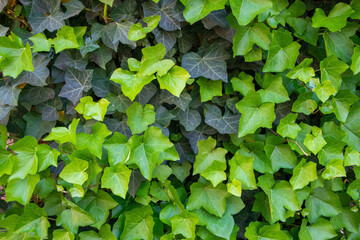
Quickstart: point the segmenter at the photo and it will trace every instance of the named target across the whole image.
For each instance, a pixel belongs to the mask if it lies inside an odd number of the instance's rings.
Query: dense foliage
[[[347,1],[275,0],[179,0],[1,0],[0,5],[0,66],[2,77],[0,83],[0,208],[0,239],[51,239],[60,240],[89,239],[250,239],[298,239],[303,240],[360,239],[360,105],[358,87],[360,83],[360,39],[357,35],[360,25],[360,0]]]

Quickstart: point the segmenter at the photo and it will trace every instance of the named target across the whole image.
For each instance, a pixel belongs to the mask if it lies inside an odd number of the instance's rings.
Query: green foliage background
[[[331,239],[360,239],[360,103],[359,99],[360,39],[358,35],[360,15],[360,1],[260,0],[122,0],[11,0],[0,2],[0,66],[2,77],[0,83],[0,178],[1,194],[0,239],[53,239],[57,240],[92,239],[278,239],[322,240]]]

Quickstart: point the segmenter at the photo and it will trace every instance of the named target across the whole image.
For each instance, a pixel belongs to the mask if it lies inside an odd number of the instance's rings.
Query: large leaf
[[[113,193],[124,198],[125,198],[128,188],[131,172],[124,164],[120,163],[115,166],[105,168],[104,173],[102,177],[102,187],[111,189]]]
[[[253,169],[253,164],[254,158],[241,155],[239,151],[238,150],[230,161],[229,159],[230,171],[229,180],[231,180],[235,179],[241,182],[242,189],[247,190],[257,189],[256,182],[255,177]]]
[[[146,104],[143,108],[140,103],[136,102],[134,102],[126,111],[126,113],[128,117],[127,123],[131,130],[132,134],[137,134],[141,133],[147,129],[149,125],[153,124],[155,121],[155,115],[154,106],[150,104]]]
[[[184,13],[183,13],[186,20],[192,24],[200,20],[206,16],[211,12],[215,10],[222,9],[223,9],[225,5],[228,2],[225,0],[211,1],[193,0],[195,1],[189,0],[181,0],[185,7]]]
[[[272,1],[268,0],[262,0],[258,1],[254,0],[239,0],[241,1],[234,0],[230,0],[230,5],[233,13],[238,21],[239,25],[246,25],[250,23],[257,15],[262,13],[263,12],[267,9],[272,7]]]

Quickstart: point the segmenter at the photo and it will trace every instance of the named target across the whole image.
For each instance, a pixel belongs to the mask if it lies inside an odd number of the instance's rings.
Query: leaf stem
[[[309,156],[309,154],[307,154],[299,144],[300,143],[298,143],[295,141],[288,139],[284,141],[288,142],[289,141],[295,143],[300,149],[304,154],[305,156]]]
[[[108,5],[106,4],[104,4],[104,10],[103,16],[104,18],[106,24],[107,22],[107,13]]]

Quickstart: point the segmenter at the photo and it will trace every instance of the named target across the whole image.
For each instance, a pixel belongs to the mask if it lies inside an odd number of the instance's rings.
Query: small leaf
[[[125,199],[126,194],[128,190],[128,188],[131,172],[124,164],[120,163],[119,162],[116,166],[110,167],[105,168],[104,173],[101,180],[102,182],[102,187],[106,188],[110,188],[114,194],[119,196]]]
[[[157,78],[159,82],[160,86],[160,89],[165,89],[172,93],[174,95],[178,97],[179,97],[184,88],[185,88],[187,80],[190,78],[190,74],[183,68],[178,66],[175,66],[171,68],[169,72],[164,75],[160,76],[158,74]]]
[[[186,20],[188,22],[192,24],[202,19],[206,16],[211,12],[215,10],[224,9],[226,2],[227,4],[227,0],[221,0],[213,2],[211,1],[205,1],[197,0],[193,1],[185,0],[181,0],[185,7],[185,9],[183,13]]]
[[[201,77],[196,81],[199,84],[200,88],[200,90],[201,102],[205,102],[211,100],[215,96],[222,96],[222,81],[218,80],[219,81],[206,80],[205,78]]]
[[[172,233],[175,235],[180,234],[185,237],[188,238],[195,238],[195,234],[196,224],[198,223],[199,219],[195,214],[187,211],[188,210],[182,210],[181,214],[173,216],[170,220],[172,229]]]
[[[149,125],[153,124],[155,121],[155,116],[156,114],[154,110],[154,106],[150,104],[146,104],[143,108],[140,103],[136,102],[134,102],[126,111],[126,113],[128,117],[127,123],[131,130],[133,134],[137,134],[141,133],[147,129]]]
[[[253,169],[253,164],[254,158],[241,155],[238,151],[237,151],[231,160],[229,160],[230,170],[229,180],[237,180],[241,182],[242,189],[247,190],[252,190],[257,188],[256,183],[256,181]]]
[[[234,0],[230,0],[230,5],[233,13],[238,21],[239,25],[246,25],[250,23],[258,14],[260,14],[269,8],[271,8],[273,4],[270,0],[262,0],[258,1],[250,0],[239,0],[241,1]]]
[[[345,177],[346,175],[345,169],[343,165],[343,160],[339,159],[334,159],[330,160],[326,166],[326,167],[321,176],[325,179],[332,179],[338,177]]]
[[[311,182],[316,180],[318,178],[316,170],[316,163],[308,161],[307,163],[305,159],[302,159],[300,163],[293,169],[293,175],[290,179],[290,183],[292,186],[294,190],[303,188]]]
[[[75,158],[67,165],[65,167],[61,172],[59,176],[69,183],[72,183],[82,185],[88,178],[88,174],[85,172],[87,168],[88,170],[89,165],[87,161],[82,160],[78,158]]]
[[[295,123],[296,120],[298,116],[298,114],[290,113],[288,115],[280,120],[280,123],[277,128],[277,133],[281,135],[283,137],[289,137],[293,139],[295,139],[297,135],[301,130],[301,129],[297,123]]]
[[[75,107],[75,109],[78,113],[83,114],[85,119],[87,120],[92,119],[94,119],[98,121],[103,121],[105,115],[109,104],[109,101],[105,99],[101,99],[97,102],[94,102],[91,96],[87,96],[80,99],[80,103]]]

